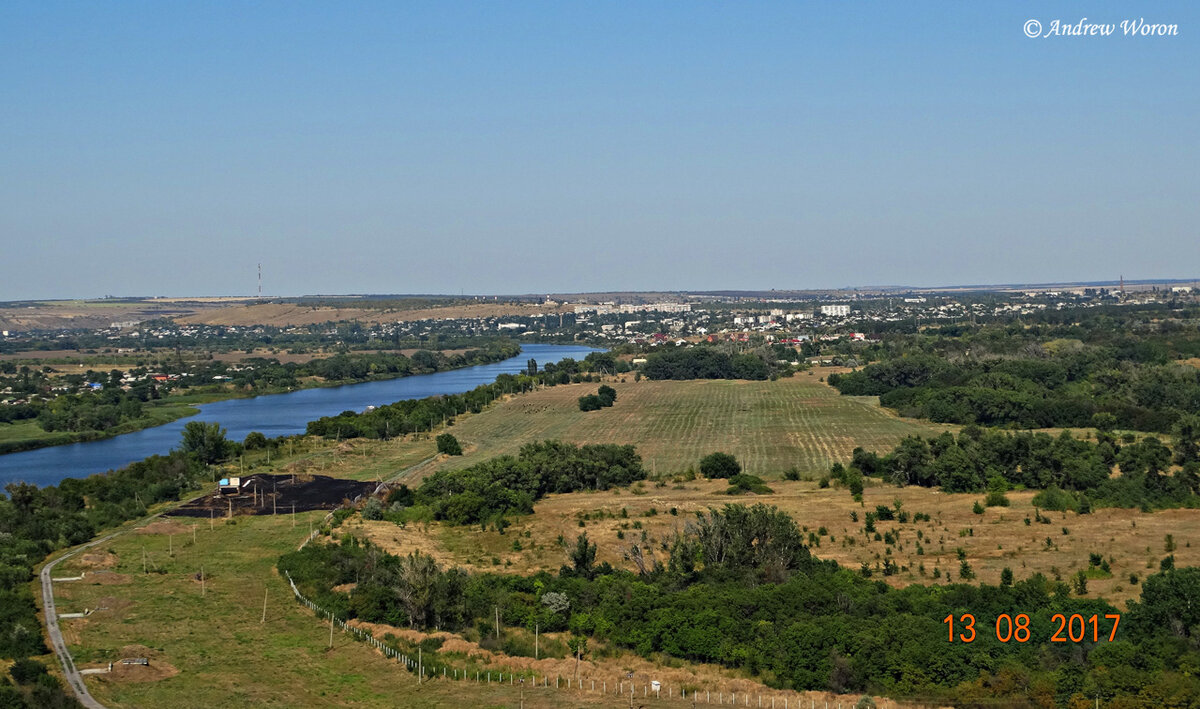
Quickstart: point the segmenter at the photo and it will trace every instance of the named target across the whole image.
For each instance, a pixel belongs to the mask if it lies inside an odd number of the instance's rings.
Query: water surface
[[[361,411],[371,405],[377,406],[401,400],[464,392],[493,381],[499,374],[523,372],[530,357],[541,364],[569,358],[581,359],[595,349],[576,345],[523,344],[521,355],[497,363],[395,379],[297,391],[245,399],[232,399],[198,406],[200,413],[164,425],[118,436],[113,438],[0,455],[0,486],[15,481],[25,481],[42,486],[55,484],[67,477],[83,477],[121,467],[154,454],[165,454],[180,443],[183,426],[190,421],[218,422],[228,430],[227,437],[239,441],[252,431],[259,431],[270,437],[302,433],[309,421],[350,410]]]

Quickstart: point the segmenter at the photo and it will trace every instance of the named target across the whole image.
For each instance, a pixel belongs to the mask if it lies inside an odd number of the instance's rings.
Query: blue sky
[[[268,294],[433,292],[528,293],[626,289],[813,288],[878,284],[924,285],[1196,276],[1200,270],[1200,9],[1193,3],[955,3],[914,3],[545,2],[3,3],[0,14],[0,299],[252,293],[260,261]],[[1134,19],[1178,24],[1178,37],[1027,37],[1026,20],[1078,22],[1083,16],[1100,23]]]

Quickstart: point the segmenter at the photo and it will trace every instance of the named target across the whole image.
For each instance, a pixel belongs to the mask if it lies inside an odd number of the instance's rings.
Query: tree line
[[[1097,442],[1076,438],[1067,430],[1055,437],[1045,433],[1007,432],[967,425],[957,436],[949,432],[931,438],[907,436],[883,456],[857,448],[847,466],[836,462],[830,475],[846,483],[853,494],[861,494],[863,476],[879,477],[894,484],[938,487],[948,492],[1003,492],[1015,487],[1066,492],[1042,497],[1057,500],[1056,508],[1087,512],[1094,506],[1135,507],[1150,509],[1169,507],[1200,507],[1200,418],[1191,415],[1177,422],[1174,453],[1155,436],[1118,438],[1110,433],[1099,433]],[[1121,471],[1119,477],[1111,475],[1115,466]],[[1180,466],[1172,475],[1172,464]]]
[[[517,456],[500,456],[459,470],[441,470],[427,477],[415,491],[411,504],[429,506],[434,518],[456,524],[493,523],[503,529],[502,517],[531,513],[535,502],[550,493],[564,493],[585,490],[602,490],[629,485],[647,476],[634,446],[609,444],[576,445],[557,441],[544,441],[523,445]]]
[[[827,381],[845,395],[879,395],[881,404],[904,415],[941,422],[1030,428],[1094,426],[1098,416],[1120,429],[1165,432],[1185,413],[1200,411],[1200,369],[1168,359],[1169,352],[1191,353],[1196,343],[1190,338],[1150,332],[1140,336],[1118,335],[1105,331],[1081,333],[1102,344],[1088,344],[1078,340],[1045,340],[1023,332],[1010,344],[997,343],[993,337],[1008,329],[993,328],[961,337],[899,338],[872,351],[883,359],[854,372],[830,375]]]
[[[665,349],[649,355],[646,362],[641,366],[641,373],[649,379],[660,380],[726,379],[766,380],[773,374],[772,366],[762,354],[755,352],[732,354],[712,346],[696,346]]]

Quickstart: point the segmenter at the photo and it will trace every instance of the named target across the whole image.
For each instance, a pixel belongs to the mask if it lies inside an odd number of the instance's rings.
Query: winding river
[[[155,454],[165,454],[178,445],[184,425],[193,420],[218,422],[227,429],[230,440],[240,440],[253,430],[270,437],[303,433],[308,421],[349,410],[360,411],[369,406],[437,395],[461,393],[490,382],[503,373],[514,374],[524,370],[530,357],[541,364],[569,358],[580,359],[596,349],[576,345],[524,344],[520,355],[497,363],[421,375],[326,388],[309,389],[245,399],[232,399],[198,406],[200,413],[163,425],[106,439],[0,455],[0,487],[16,480],[44,486],[55,484],[67,477],[82,477],[118,468]]]

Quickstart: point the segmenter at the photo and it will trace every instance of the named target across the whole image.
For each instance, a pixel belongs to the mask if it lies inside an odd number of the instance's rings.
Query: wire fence
[[[611,696],[648,699],[689,701],[695,704],[709,704],[782,709],[851,709],[859,704],[857,699],[821,700],[785,693],[732,692],[726,689],[713,690],[670,686],[657,681],[629,678],[612,680],[555,675],[552,682],[548,674],[539,674],[532,670],[477,670],[473,672],[434,660],[430,662],[419,652],[416,656],[403,651],[376,637],[369,631],[349,623],[305,597],[296,585],[286,569],[285,574],[297,601],[319,616],[329,620],[331,632],[337,630],[373,647],[418,677],[418,682],[433,681],[470,681],[482,684],[498,684],[536,689],[581,691]],[[877,699],[873,705],[881,709],[898,706],[886,699]]]

